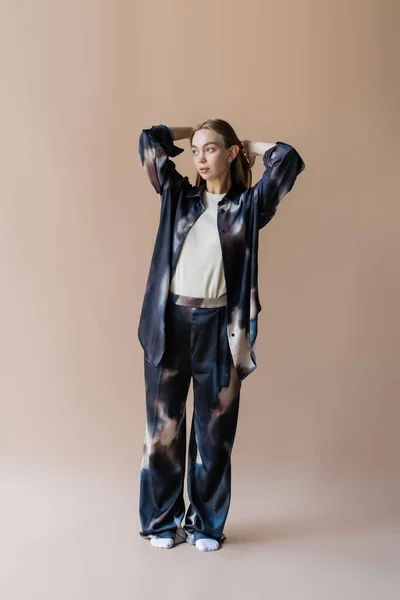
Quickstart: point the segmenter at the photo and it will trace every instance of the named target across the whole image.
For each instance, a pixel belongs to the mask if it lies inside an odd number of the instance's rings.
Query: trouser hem
[[[226,539],[226,537],[223,533],[220,537],[206,534],[198,531],[191,533],[185,530],[186,534],[186,542],[192,545],[195,545],[198,540],[201,539],[213,539],[217,541],[221,546]]]

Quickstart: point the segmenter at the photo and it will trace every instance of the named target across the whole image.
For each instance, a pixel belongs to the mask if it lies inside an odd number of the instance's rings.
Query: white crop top
[[[226,293],[226,288],[222,258],[222,253],[217,224],[218,202],[227,194],[211,194],[205,188],[203,199],[205,210],[196,221],[189,231],[184,241],[173,278],[170,285],[170,291],[180,295],[202,298],[217,298]]]

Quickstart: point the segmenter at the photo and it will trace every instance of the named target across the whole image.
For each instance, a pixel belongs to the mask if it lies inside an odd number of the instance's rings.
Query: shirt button
[[[232,332],[231,336],[235,336],[234,332],[233,334]]]

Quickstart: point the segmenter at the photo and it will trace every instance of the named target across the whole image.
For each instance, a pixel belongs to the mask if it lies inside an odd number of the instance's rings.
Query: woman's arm
[[[252,142],[245,140],[243,144],[249,159],[250,167],[254,164],[256,156],[262,156],[265,169],[261,178],[251,189],[258,211],[258,226],[260,229],[266,225],[274,215],[278,205],[282,198],[292,189],[297,177],[305,169],[305,164],[302,158],[292,145],[282,142],[271,143],[265,142]]]
[[[259,156],[263,156],[267,150],[268,150],[277,144],[273,143],[267,142],[253,142],[249,140],[243,140],[242,142],[244,147],[244,151],[246,154],[250,165],[250,169],[254,165],[256,157]]]
[[[185,139],[189,138],[191,133],[192,129],[191,127],[169,127],[172,132],[174,140],[178,140]]]
[[[180,127],[172,129],[165,125],[161,124],[142,130],[139,140],[139,152],[140,158],[151,183],[158,194],[162,195],[164,188],[174,186],[180,185],[185,178],[176,170],[175,163],[170,159],[185,151],[174,144],[174,139],[183,139],[192,128]]]

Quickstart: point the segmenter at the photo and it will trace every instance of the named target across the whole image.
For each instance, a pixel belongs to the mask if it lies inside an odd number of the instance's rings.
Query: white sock
[[[201,538],[196,541],[196,547],[201,551],[215,551],[219,549],[219,542],[216,540],[209,538]]]
[[[174,543],[174,539],[170,538],[154,537],[150,540],[152,546],[160,548],[169,549],[173,547]]]

